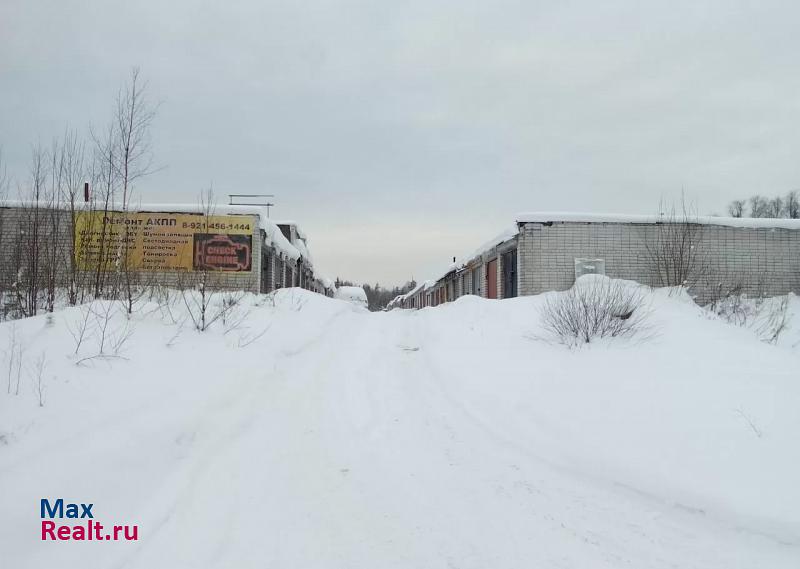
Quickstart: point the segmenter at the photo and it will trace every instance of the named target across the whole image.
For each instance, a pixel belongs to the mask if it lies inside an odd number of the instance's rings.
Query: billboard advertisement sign
[[[255,216],[229,215],[211,215],[167,213],[80,212],[76,220],[75,243],[76,264],[83,270],[96,270],[99,265],[102,270],[112,271],[122,262],[130,270],[149,272],[168,271],[220,271],[249,272],[252,268],[252,239],[255,222]]]

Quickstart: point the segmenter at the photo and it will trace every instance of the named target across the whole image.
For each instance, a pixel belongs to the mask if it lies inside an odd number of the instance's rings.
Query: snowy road
[[[651,405],[673,405],[672,399],[650,386],[636,393],[624,438],[597,443],[597,416],[614,424],[627,402],[593,416],[588,410],[604,406],[602,392],[577,381],[554,390],[546,387],[563,369],[564,361],[542,361],[554,347],[539,348],[517,328],[506,326],[515,309],[491,317],[496,305],[474,301],[433,311],[367,314],[339,302],[310,300],[302,309],[271,313],[267,341],[237,350],[222,336],[163,349],[163,334],[151,333],[138,349],[152,356],[98,368],[51,393],[48,417],[27,423],[0,452],[3,516],[0,526],[6,567],[116,567],[425,568],[613,567],[794,568],[800,565],[796,494],[784,497],[786,510],[761,511],[747,500],[767,478],[739,473],[731,495],[744,494],[740,502],[728,503],[725,485],[715,491],[714,474],[703,461],[703,443],[682,442],[698,454],[676,460],[669,447],[636,451],[638,429],[652,434],[668,415],[653,419]],[[38,499],[48,496],[95,503],[96,517],[141,526],[138,543],[39,542]],[[756,443],[733,414],[718,436],[730,436],[744,454]],[[784,371],[797,355],[781,352],[766,369],[782,387],[792,379]],[[585,365],[610,365],[631,355],[613,351],[578,355]],[[673,410],[691,424],[693,402]],[[58,415],[59,399],[77,391],[74,402]],[[669,432],[678,440],[694,429],[678,425]],[[777,417],[797,428],[768,394]],[[699,484],[684,484],[680,471],[686,467]],[[113,377],[114,384],[99,390],[92,382]],[[605,389],[635,390],[623,381]],[[586,424],[576,426],[573,416],[586,416]],[[606,450],[621,447],[622,460]],[[67,412],[78,418],[65,428]],[[663,472],[659,457],[675,472]],[[703,402],[719,399],[700,393]],[[558,405],[576,399],[570,409]]]

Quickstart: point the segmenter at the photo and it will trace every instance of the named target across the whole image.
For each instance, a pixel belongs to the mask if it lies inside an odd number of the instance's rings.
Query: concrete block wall
[[[660,285],[649,261],[646,244],[654,242],[660,227],[654,224],[616,223],[555,222],[551,224],[527,223],[520,226],[518,254],[518,286],[520,295],[536,294],[550,290],[565,290],[572,286],[575,279],[574,258],[603,258],[606,272],[609,277],[628,279],[652,286]],[[698,255],[708,268],[702,280],[691,287],[690,291],[702,303],[711,299],[719,285],[726,287],[741,285],[747,294],[772,296],[800,290],[800,231],[774,228],[743,228],[700,224],[697,239]]]
[[[48,261],[50,247],[55,247],[56,273],[66,278],[72,254],[72,242],[70,224],[70,215],[67,211],[40,209],[37,213],[30,209],[2,207],[0,211],[0,285],[6,291],[17,279],[17,271],[18,257],[25,266],[24,258],[32,249],[32,242],[34,238],[30,230],[35,218],[38,222],[40,227],[38,251],[41,265]],[[49,239],[50,229],[52,223],[49,218],[52,214],[57,216],[56,222],[58,229],[53,239]]]
[[[281,253],[271,248],[268,253],[264,258],[266,263],[266,271],[261,273],[266,275],[266,282],[262,283],[261,288],[262,292],[270,292],[277,289],[291,286],[290,283],[285,282],[286,270],[286,263],[291,261],[284,259]]]

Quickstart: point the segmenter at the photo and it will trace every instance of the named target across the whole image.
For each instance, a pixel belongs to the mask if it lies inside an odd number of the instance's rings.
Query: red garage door
[[[487,265],[487,297],[491,299],[497,299],[497,260],[495,259],[490,261]]]

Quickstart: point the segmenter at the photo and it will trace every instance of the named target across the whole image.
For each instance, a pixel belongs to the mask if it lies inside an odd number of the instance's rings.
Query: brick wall
[[[539,223],[524,223],[520,228],[518,254],[518,283],[520,295],[529,295],[551,290],[565,290],[574,283],[574,258],[601,258],[605,260],[605,272],[610,277],[628,279],[658,287],[659,282],[650,262],[646,244],[654,242],[659,228],[656,224],[555,222],[550,225]],[[725,287],[741,284],[747,294],[772,296],[800,290],[800,230],[773,228],[741,228],[711,225],[699,225],[697,242],[698,256],[708,268],[703,277],[689,289],[701,303],[708,301],[720,284]]]
[[[73,257],[72,237],[73,233],[70,212],[63,209],[39,209],[38,213],[34,213],[30,208],[12,207],[1,207],[0,212],[0,286],[7,289],[17,278],[17,259],[20,255],[20,248],[24,251],[23,256],[30,253],[33,249],[29,245],[31,238],[32,216],[37,215],[40,225],[39,250],[40,260],[49,248],[55,247],[57,251],[56,273],[59,286],[66,286],[70,275],[70,264]],[[255,228],[252,240],[252,264],[250,272],[213,272],[213,284],[222,288],[259,292],[262,256],[263,232],[258,229],[258,215],[244,215]],[[161,271],[137,273],[138,282],[174,287],[181,286],[192,286],[199,273],[180,271]],[[85,283],[92,277],[89,273],[83,273],[81,277]],[[49,229],[57,225],[57,232]]]

